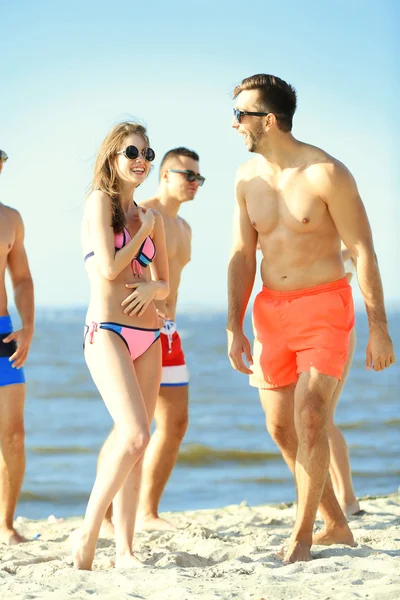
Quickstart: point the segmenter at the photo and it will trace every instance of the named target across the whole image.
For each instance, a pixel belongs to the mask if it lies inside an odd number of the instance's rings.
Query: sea
[[[249,386],[247,377],[232,370],[226,352],[225,313],[208,309],[187,311],[180,315],[178,323],[191,376],[190,389],[190,423],[177,463],[161,501],[161,511],[175,511],[221,507],[246,501],[250,505],[294,501],[295,493],[293,479],[266,430],[264,415],[259,402],[257,390]],[[27,469],[16,514],[33,519],[83,515],[95,476],[98,453],[113,424],[90,377],[82,352],[82,334],[85,309],[46,309],[37,311],[36,329],[26,370],[27,383],[26,430]],[[355,491],[358,496],[386,494],[397,491],[400,481],[400,361],[384,372],[365,371],[365,353],[368,331],[365,313],[359,312],[356,319],[357,347],[351,371],[337,409],[336,421],[342,430],[349,446]],[[390,330],[400,358],[400,312],[389,313]],[[246,321],[246,331],[251,338],[251,325]]]

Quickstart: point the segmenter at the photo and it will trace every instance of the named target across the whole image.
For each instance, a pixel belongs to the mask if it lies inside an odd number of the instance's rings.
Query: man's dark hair
[[[161,172],[165,164],[170,158],[175,157],[184,156],[192,159],[197,162],[199,161],[199,155],[194,151],[184,147],[180,147],[169,150],[164,156],[161,162],[160,168],[160,172]]]
[[[256,74],[243,80],[234,90],[233,97],[235,98],[244,90],[259,90],[259,99],[255,106],[256,110],[263,112],[270,111],[275,114],[278,128],[284,132],[290,132],[292,128],[292,124],[293,116],[296,110],[297,103],[296,92],[292,86],[278,77],[268,74]]]

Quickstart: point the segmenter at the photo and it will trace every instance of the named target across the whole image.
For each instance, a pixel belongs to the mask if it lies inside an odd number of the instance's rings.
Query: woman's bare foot
[[[28,541],[25,537],[20,534],[13,528],[3,527],[5,528],[0,528],[0,543],[4,543],[10,546],[19,544],[24,543]]]
[[[327,546],[337,544],[342,544],[347,545],[353,547],[355,546],[354,538],[352,533],[349,527],[346,525],[340,527],[338,526],[333,529],[323,529],[317,532],[313,537],[313,545],[325,545]]]
[[[284,564],[289,564],[297,562],[307,562],[312,560],[312,558],[310,550],[310,546],[300,541],[295,540],[290,542],[289,546],[283,559]]]
[[[141,517],[137,516],[135,527],[135,531],[174,531],[178,529],[175,525],[160,517]]]
[[[96,544],[90,546],[87,542],[87,538],[83,534],[82,530],[78,529],[72,532],[69,537],[73,562],[75,568],[79,570],[91,570],[96,548]]]
[[[107,519],[104,519],[101,527],[99,536],[102,537],[109,538],[113,538],[115,532],[113,522]]]
[[[120,555],[116,557],[115,562],[112,562],[112,566],[118,569],[125,569],[138,568],[140,569],[148,567],[141,561],[131,553],[125,553],[127,554]]]
[[[310,550],[310,546],[306,543],[295,540],[291,540],[288,544],[284,545],[277,553],[284,563],[285,564],[291,564],[297,562],[307,562],[312,560],[312,556]]]

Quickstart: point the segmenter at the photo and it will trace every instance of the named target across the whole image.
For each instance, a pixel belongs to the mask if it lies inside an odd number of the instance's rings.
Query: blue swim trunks
[[[9,357],[13,355],[17,348],[16,342],[12,341],[4,344],[3,339],[7,337],[13,330],[12,322],[10,316],[1,316],[0,319],[0,387],[8,385],[25,383],[24,368],[17,369],[12,367],[12,363],[9,361]]]

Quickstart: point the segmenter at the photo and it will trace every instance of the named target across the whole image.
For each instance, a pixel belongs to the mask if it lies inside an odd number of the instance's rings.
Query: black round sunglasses
[[[115,154],[123,154],[127,159],[132,160],[138,158],[140,153],[144,157],[146,161],[150,162],[154,161],[155,157],[155,153],[153,149],[149,147],[145,150],[140,151],[137,147],[133,145],[128,145],[125,149],[118,152]]]

